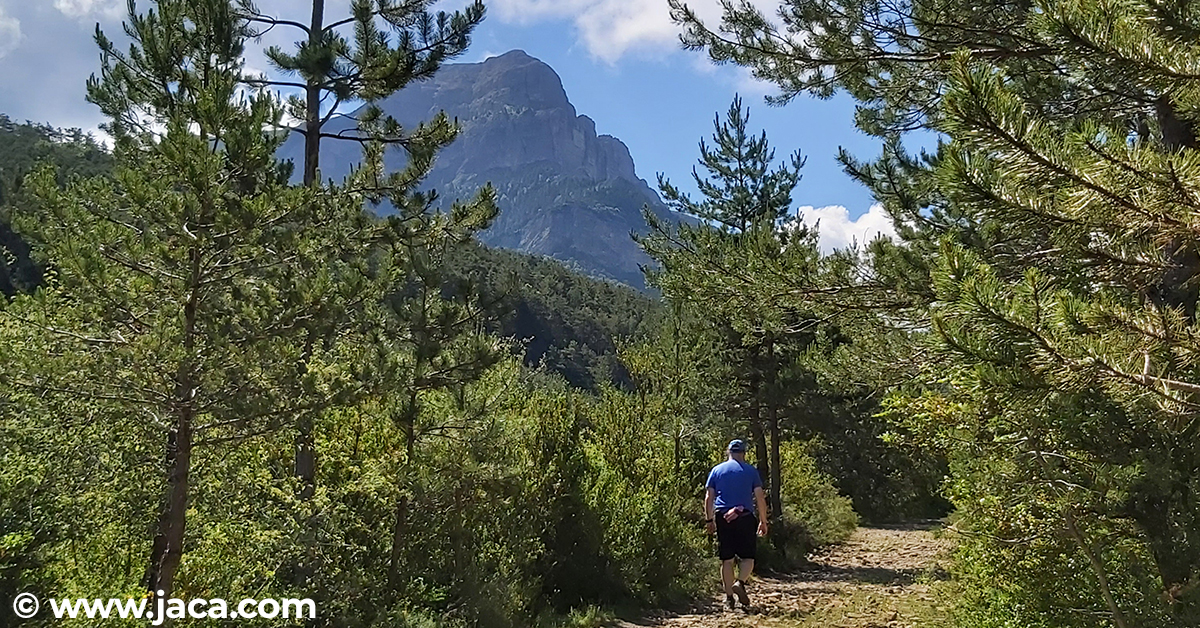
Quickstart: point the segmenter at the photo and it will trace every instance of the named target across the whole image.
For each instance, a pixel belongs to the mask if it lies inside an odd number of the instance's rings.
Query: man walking
[[[746,444],[741,440],[733,440],[727,445],[728,460],[714,467],[707,480],[704,507],[709,534],[716,532],[718,544],[718,556],[721,562],[721,575],[728,608],[733,611],[735,594],[743,609],[749,609],[750,601],[744,586],[753,571],[757,542],[756,535],[765,536],[768,531],[766,502],[761,480],[756,468],[745,462]],[[735,580],[735,558],[741,559]]]

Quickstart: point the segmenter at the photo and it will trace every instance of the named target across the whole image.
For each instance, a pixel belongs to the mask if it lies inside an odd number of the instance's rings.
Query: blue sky
[[[712,66],[702,53],[682,50],[666,9],[666,0],[490,0],[488,18],[478,31],[464,61],[477,61],[518,47],[554,67],[578,112],[595,120],[598,132],[617,136],[629,146],[640,175],[650,181],[661,171],[678,185],[691,189],[690,173],[698,155],[697,142],[712,133],[713,115],[726,110],[737,92],[751,108],[751,127],[766,130],[780,157],[798,148],[808,159],[803,179],[793,198],[808,222],[821,218],[822,245],[828,249],[891,230],[883,213],[873,207],[869,193],[844,174],[834,159],[839,146],[862,158],[879,152],[879,142],[858,132],[853,125],[854,103],[842,95],[826,101],[802,97],[783,107],[768,106],[762,99],[772,88],[752,80],[743,69]],[[102,121],[97,110],[83,100],[85,79],[99,68],[98,54],[89,36],[97,21],[110,33],[118,33],[125,0],[0,0],[0,111],[12,117],[91,129]],[[258,0],[261,7],[303,13],[300,0]],[[719,15],[717,0],[695,0],[690,4],[711,21]],[[329,15],[341,15],[343,0],[331,0]],[[768,10],[775,0],[753,0]]]

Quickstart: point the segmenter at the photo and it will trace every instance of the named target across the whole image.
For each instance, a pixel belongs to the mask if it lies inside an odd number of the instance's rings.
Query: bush
[[[804,542],[816,547],[845,541],[858,526],[858,518],[850,498],[840,494],[835,486],[833,479],[819,471],[816,460],[809,454],[809,444],[801,442],[781,442],[783,525],[776,526],[779,532],[794,537],[788,541],[797,544]],[[788,527],[793,523],[798,524],[802,530],[793,530]],[[811,547],[800,550],[806,553]]]
[[[696,505],[683,498],[687,491],[680,473],[675,472],[673,443],[656,429],[653,420],[649,421],[632,396],[608,389],[597,404],[592,406],[587,448],[589,469],[587,501],[603,529],[603,550],[605,561],[613,566],[612,574],[625,595],[641,602],[654,603],[690,596],[698,587],[698,563],[706,554],[699,529],[685,522],[682,513]]]

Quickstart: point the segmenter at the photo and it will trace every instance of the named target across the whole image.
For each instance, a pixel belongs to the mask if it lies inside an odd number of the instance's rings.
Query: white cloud
[[[826,253],[839,249],[844,249],[854,243],[865,245],[881,234],[890,237],[895,237],[895,229],[891,219],[880,204],[876,204],[856,219],[851,219],[846,207],[837,205],[818,208],[810,206],[800,207],[798,211],[801,220],[808,226],[817,226],[818,230],[821,250]]]
[[[79,18],[106,17],[110,18],[119,16],[127,4],[122,0],[54,0],[54,7],[69,18]]]
[[[636,50],[672,51],[679,48],[679,27],[671,21],[667,0],[493,0],[489,4],[502,21],[527,24],[552,19],[571,19],[578,31],[580,40],[592,55],[613,64],[626,53]],[[721,10],[719,0],[690,0],[688,4],[706,24],[715,27],[720,18]],[[778,6],[778,0],[753,0],[753,4],[771,15]]]
[[[19,47],[23,39],[23,35],[20,21],[6,14],[4,7],[0,6],[0,58],[2,58]]]

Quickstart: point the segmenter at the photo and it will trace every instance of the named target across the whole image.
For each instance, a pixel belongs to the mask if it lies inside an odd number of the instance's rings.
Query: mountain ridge
[[[578,112],[569,99],[559,76],[550,66],[518,49],[475,63],[446,64],[433,78],[411,85],[376,104],[409,129],[443,110],[463,127],[458,140],[441,151],[423,188],[437,190],[443,199],[467,198],[489,181],[497,188],[501,213],[493,225],[479,237],[485,244],[551,257],[584,273],[644,288],[641,266],[651,262],[631,238],[631,233],[645,233],[647,226],[641,212],[645,205],[662,218],[674,218],[647,181],[638,177],[629,148],[615,136],[597,133],[595,120]],[[327,139],[322,145],[322,177],[341,178],[362,157],[356,144]],[[296,134],[283,146],[282,155],[299,161],[303,142]],[[402,151],[389,151],[384,164],[390,169],[400,169],[406,161]],[[353,120],[336,119],[327,130],[335,133],[353,128]]]

